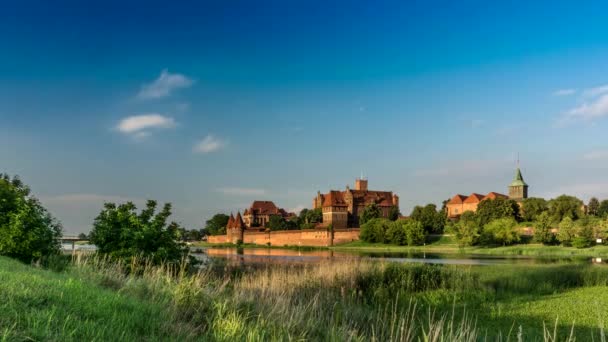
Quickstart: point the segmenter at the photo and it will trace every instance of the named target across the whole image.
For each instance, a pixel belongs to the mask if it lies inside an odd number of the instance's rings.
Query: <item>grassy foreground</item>
[[[74,260],[74,265],[59,273],[33,267],[0,257],[0,341],[43,340],[69,341],[84,340],[180,340],[247,341],[325,340],[334,341],[406,341],[415,340],[438,341],[513,340],[566,340],[571,336],[581,340],[601,340],[603,332],[601,328],[608,318],[608,268],[590,265],[488,266],[464,266],[381,263],[362,260],[289,266],[271,265],[261,267],[216,265],[194,274],[187,274],[184,270],[149,266],[130,270],[99,259],[85,257]]]

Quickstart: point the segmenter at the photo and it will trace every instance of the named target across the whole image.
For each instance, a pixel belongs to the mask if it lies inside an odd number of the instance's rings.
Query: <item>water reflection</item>
[[[592,263],[606,264],[606,260],[599,258],[556,258],[534,257],[477,255],[426,253],[365,252],[322,250],[305,251],[294,249],[256,248],[217,248],[212,247],[198,250],[203,253],[194,253],[199,259],[220,258],[243,263],[307,263],[325,260],[337,261],[355,258],[362,258],[385,261],[416,263],[465,265],[501,265],[524,264],[555,264]]]

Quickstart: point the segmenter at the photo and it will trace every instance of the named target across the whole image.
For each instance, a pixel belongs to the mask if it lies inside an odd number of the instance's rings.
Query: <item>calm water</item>
[[[599,258],[557,258],[510,256],[495,256],[489,255],[422,253],[339,251],[323,250],[300,251],[291,249],[243,248],[219,248],[209,247],[207,248],[192,248],[193,254],[199,260],[222,259],[241,264],[292,263],[312,263],[326,260],[338,262],[349,259],[358,258],[387,261],[438,264],[477,265],[500,265],[523,264],[559,264],[592,263],[608,265],[608,260]],[[93,245],[80,245],[76,244],[74,248],[78,251],[93,251],[97,248]],[[63,249],[67,253],[72,251],[72,243],[62,244]]]
[[[302,251],[288,249],[238,248],[209,248],[197,249],[202,253],[195,253],[196,257],[202,260],[213,258],[220,258],[243,264],[272,263],[312,263],[327,260],[338,262],[342,260],[357,258],[365,258],[374,260],[436,264],[477,265],[490,265],[535,264],[582,263],[601,263],[605,264],[608,260],[597,258],[551,258],[507,256],[471,255],[426,253],[365,252],[320,250]]]

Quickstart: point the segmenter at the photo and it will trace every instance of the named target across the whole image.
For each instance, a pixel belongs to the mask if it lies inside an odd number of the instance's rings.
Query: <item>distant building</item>
[[[477,193],[473,193],[468,196],[457,194],[448,201],[446,205],[448,217],[454,218],[459,216],[464,212],[469,211],[476,212],[478,206],[480,202],[487,199],[506,198],[515,200],[519,203],[528,197],[528,186],[523,179],[523,177],[519,168],[517,168],[514,178],[508,187],[509,196],[495,192],[491,192],[486,195],[482,195]]]
[[[365,207],[371,204],[376,204],[380,209],[382,217],[388,218],[391,208],[399,206],[399,197],[395,194],[389,191],[382,191],[368,190],[368,180],[361,178],[355,181],[355,188],[351,189],[347,186],[345,191],[332,190],[325,194],[318,192],[316,197],[313,200],[313,208],[322,210],[323,216],[323,225],[326,226],[330,224],[335,228],[359,227],[359,218]]]
[[[255,200],[249,208],[244,211],[243,216],[243,220],[247,228],[258,227],[264,227],[269,221],[271,216],[280,216],[285,219],[295,217],[295,213],[290,213],[283,209],[278,207],[271,201],[263,201]]]

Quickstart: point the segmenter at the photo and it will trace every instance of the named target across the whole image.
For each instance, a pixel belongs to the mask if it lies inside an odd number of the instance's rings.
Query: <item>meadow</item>
[[[605,336],[602,328],[608,317],[608,267],[596,265],[529,265],[471,266],[407,264],[369,261],[364,259],[297,265],[237,265],[216,261],[207,264],[197,272],[175,266],[153,266],[140,263],[125,265],[90,256],[78,255],[67,263],[50,263],[51,270],[0,257],[0,341],[43,340],[47,341],[106,340],[311,341],[321,340],[338,341],[423,341],[532,340],[548,341],[567,340],[602,340]]]

